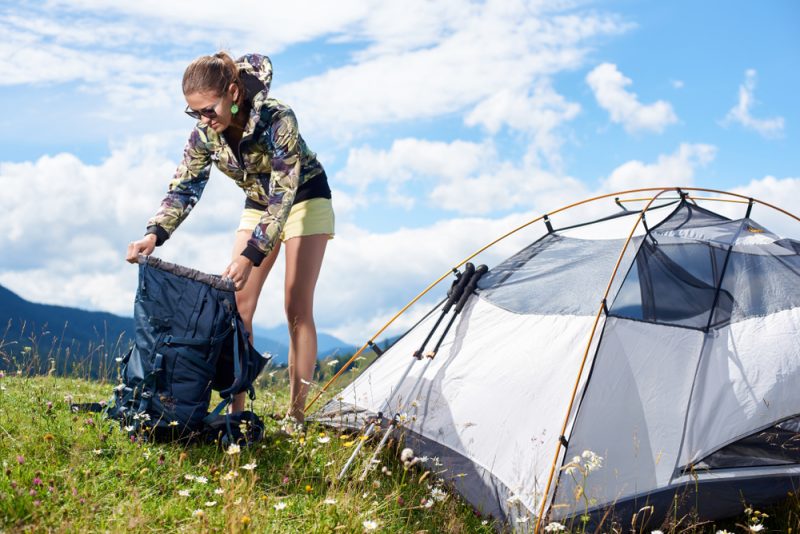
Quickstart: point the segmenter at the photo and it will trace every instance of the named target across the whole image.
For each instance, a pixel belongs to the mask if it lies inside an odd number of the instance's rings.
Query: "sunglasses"
[[[198,120],[202,117],[205,117],[209,119],[213,119],[217,117],[216,107],[218,107],[222,101],[224,97],[224,95],[213,106],[199,110],[193,110],[187,105],[186,109],[184,110],[186,114],[193,118]]]

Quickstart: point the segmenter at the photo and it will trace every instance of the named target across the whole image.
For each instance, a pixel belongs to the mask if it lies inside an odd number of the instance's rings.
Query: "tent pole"
[[[600,306],[596,314],[589,337],[574,384],[560,434],[564,438],[568,424],[588,356],[601,317],[606,309],[606,302],[612,286],[628,247],[638,226],[643,220],[646,212],[657,198],[664,193],[674,189],[663,189],[652,197],[637,218],[621,250],[602,298]],[[561,452],[563,439],[559,439],[556,444],[556,449],[539,511],[537,515],[534,534],[538,534],[547,504],[551,486],[554,494],[557,485],[552,485],[556,468]]]

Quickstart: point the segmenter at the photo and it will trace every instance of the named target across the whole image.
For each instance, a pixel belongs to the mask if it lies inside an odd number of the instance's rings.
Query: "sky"
[[[270,56],[274,69],[271,95],[294,108],[302,135],[326,169],[333,192],[337,237],[329,242],[317,290],[315,313],[318,329],[355,344],[367,340],[410,299],[466,256],[527,219],[589,196],[648,186],[690,186],[724,190],[752,196],[797,213],[800,194],[800,106],[800,3],[793,1],[566,1],[366,0],[258,2],[52,0],[4,2],[0,3],[0,250],[0,283],[31,301],[132,315],[137,269],[123,261],[127,243],[139,238],[165,193],[193,124],[185,114],[180,82],[184,68],[193,58],[223,49],[235,56],[255,51]],[[196,209],[156,255],[215,274],[227,267],[244,194],[216,169]],[[266,284],[254,320],[265,329],[283,323],[283,265],[280,259]],[[481,256],[490,267],[539,235],[521,232]],[[436,300],[435,292],[395,322],[389,333],[405,330]],[[783,235],[800,238],[800,223],[768,214],[762,215]]]

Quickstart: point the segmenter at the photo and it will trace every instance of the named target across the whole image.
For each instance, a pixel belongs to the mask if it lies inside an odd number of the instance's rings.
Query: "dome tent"
[[[778,237],[750,217],[754,199],[726,193],[723,199],[695,197],[697,188],[651,190],[642,210],[623,210],[589,223],[556,228],[551,217],[572,205],[533,220],[545,222],[546,234],[487,272],[445,336],[435,357],[419,362],[413,357],[443,315],[441,303],[314,416],[334,426],[360,429],[369,418],[396,421],[408,446],[436,463],[432,467],[474,506],[521,529],[541,529],[543,519],[565,521],[587,513],[598,521],[610,510],[621,519],[652,505],[648,517],[657,525],[663,517],[692,509],[707,520],[739,513],[745,505],[774,502],[800,483],[800,348],[800,242]],[[633,228],[626,238],[608,239],[601,230],[589,239],[573,237],[570,232],[591,230],[622,221]],[[721,200],[741,201],[739,218],[729,219],[705,207]]]

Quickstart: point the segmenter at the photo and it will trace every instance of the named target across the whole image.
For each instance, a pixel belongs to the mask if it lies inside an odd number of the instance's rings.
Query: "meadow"
[[[18,364],[19,369],[0,372],[0,457],[3,473],[0,477],[0,532],[286,532],[309,533],[351,532],[470,533],[506,531],[510,528],[480,514],[438,480],[436,459],[423,459],[410,468],[400,458],[403,444],[392,439],[364,482],[357,480],[375,445],[369,442],[353,467],[349,479],[337,481],[337,475],[361,437],[358,433],[342,433],[310,423],[304,434],[287,435],[269,414],[278,413],[288,404],[288,383],[285,369],[267,369],[259,379],[255,410],[267,423],[265,440],[250,447],[223,449],[213,444],[183,446],[130,438],[118,424],[97,414],[70,410],[71,403],[94,402],[109,398],[116,380],[113,376],[92,380],[80,377],[81,367],[71,376],[60,376],[55,372],[36,374]],[[768,510],[749,509],[746,515],[716,524],[699,522],[689,517],[676,518],[659,528],[661,532],[797,532],[800,497],[793,495],[782,505]],[[610,518],[597,532],[654,532],[636,525],[618,525]],[[546,532],[585,532],[582,522],[567,525],[547,524]],[[339,366],[343,358],[321,363],[318,383]],[[531,528],[521,523],[516,528]]]

